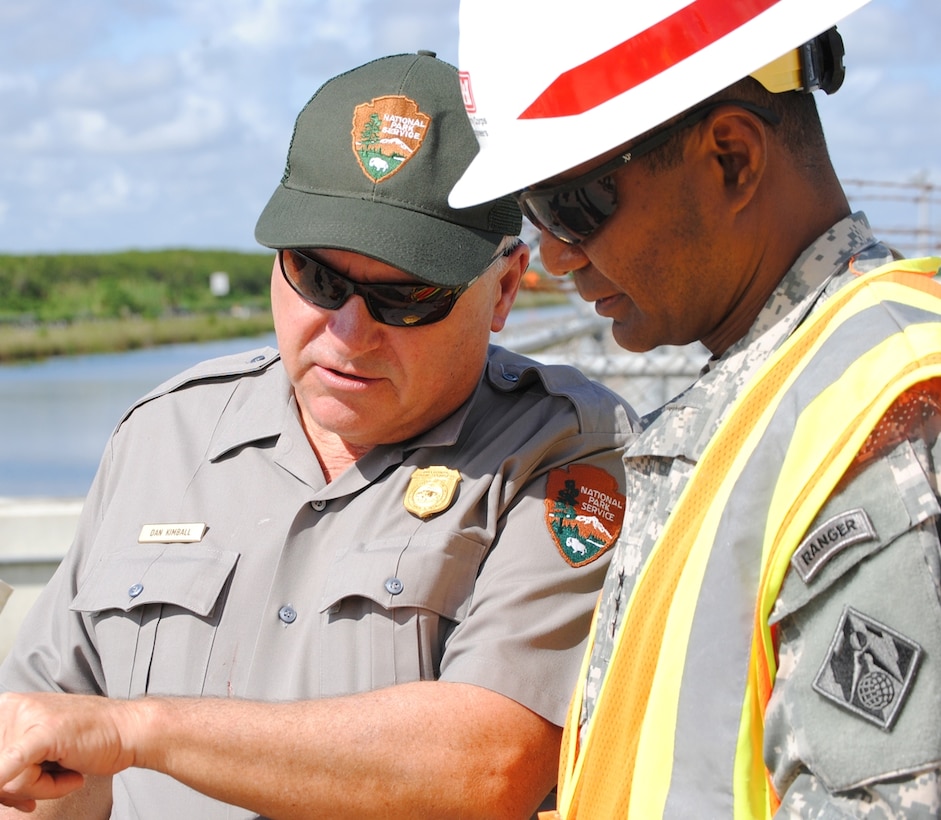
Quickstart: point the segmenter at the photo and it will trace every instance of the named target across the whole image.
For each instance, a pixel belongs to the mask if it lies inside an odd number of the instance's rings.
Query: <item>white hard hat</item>
[[[869,1],[863,0],[579,0],[573,4],[558,0],[460,0],[459,68],[464,102],[481,149],[453,190],[448,201],[454,207],[466,207],[518,190],[561,173],[629,141],[805,43]]]

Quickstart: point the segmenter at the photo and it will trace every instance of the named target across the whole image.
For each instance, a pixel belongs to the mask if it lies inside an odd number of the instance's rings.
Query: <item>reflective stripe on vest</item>
[[[778,804],[762,761],[763,717],[776,671],[774,650],[767,620],[796,546],[879,420],[898,397],[915,384],[941,375],[941,286],[932,280],[941,259],[895,261],[850,283],[828,300],[772,355],[729,410],[727,418],[710,441],[642,571],[628,603],[582,747],[578,748],[578,725],[590,646],[567,722],[560,766],[559,815],[567,820],[720,815],[743,820],[771,816]]]

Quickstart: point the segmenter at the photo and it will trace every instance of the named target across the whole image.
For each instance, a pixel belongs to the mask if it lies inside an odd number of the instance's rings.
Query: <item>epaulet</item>
[[[223,380],[235,378],[264,370],[280,358],[278,350],[270,347],[264,347],[226,356],[214,358],[203,361],[165,381],[137,400],[130,406],[119,421],[118,426],[124,422],[135,409],[152,400],[199,381],[212,380]]]
[[[563,364],[546,364],[492,345],[487,368],[487,377],[492,386],[502,392],[511,392],[537,384],[549,395],[567,399],[576,410],[582,429],[592,429],[603,423],[604,417],[612,412],[614,407],[621,406],[633,426],[639,417],[624,398],[606,386],[589,378],[575,367]]]

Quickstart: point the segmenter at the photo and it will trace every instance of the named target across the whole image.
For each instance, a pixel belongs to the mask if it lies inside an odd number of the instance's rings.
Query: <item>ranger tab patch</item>
[[[625,496],[620,493],[616,479],[601,468],[585,464],[576,464],[549,472],[545,502],[547,527],[561,554],[571,566],[582,566],[596,559],[614,543],[620,533],[625,510]]]
[[[824,662],[813,683],[814,690],[839,706],[877,725],[884,731],[889,731],[909,694],[923,650],[920,645],[888,627],[866,616],[851,607],[845,607],[840,621]]]
[[[791,565],[805,583],[809,583],[813,578],[832,557],[846,548],[856,543],[874,540],[877,536],[868,514],[861,507],[833,516],[809,533],[795,551],[791,559]]]

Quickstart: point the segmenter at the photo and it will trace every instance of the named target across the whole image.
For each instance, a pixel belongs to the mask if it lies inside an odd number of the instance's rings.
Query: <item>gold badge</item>
[[[418,109],[418,104],[413,100],[400,94],[373,98],[370,103],[363,103],[355,107],[352,125],[352,149],[364,174],[372,181],[378,183],[390,177],[404,166],[420,148],[432,119]]]
[[[404,505],[409,512],[423,519],[446,510],[453,501],[458,483],[461,479],[459,471],[440,466],[416,469],[411,476],[404,500]]]

